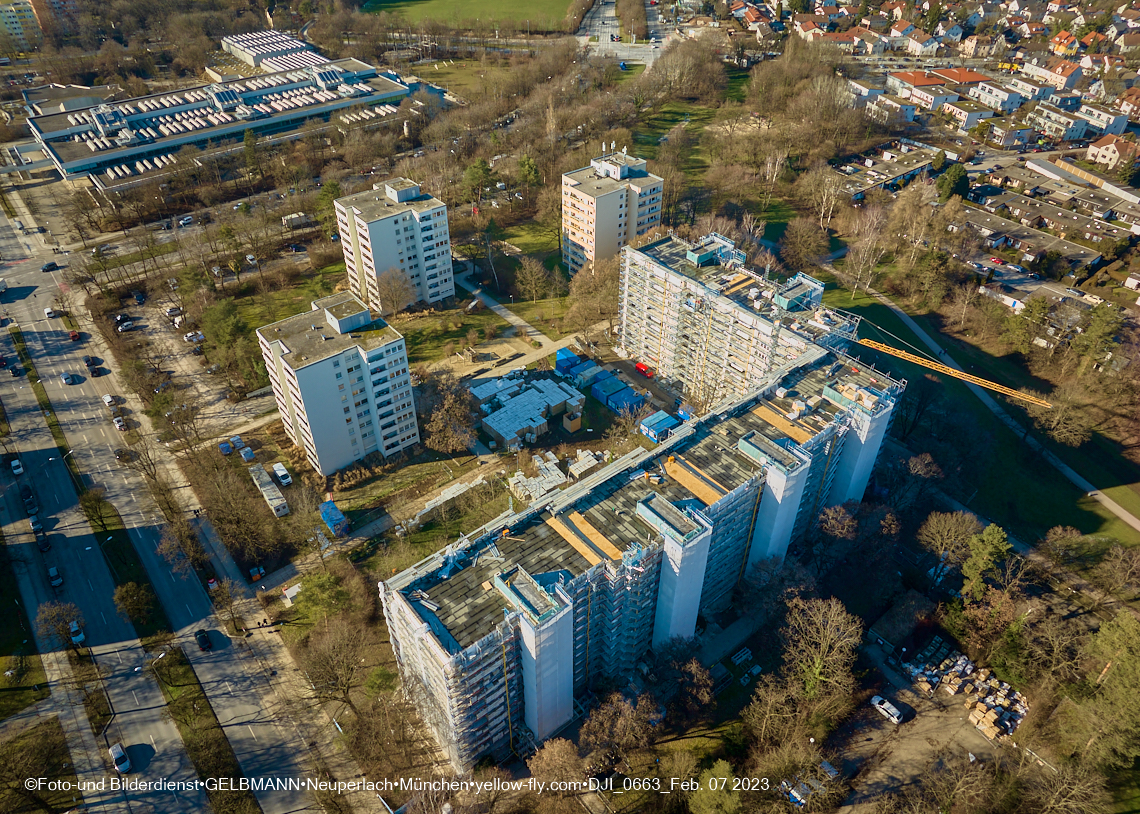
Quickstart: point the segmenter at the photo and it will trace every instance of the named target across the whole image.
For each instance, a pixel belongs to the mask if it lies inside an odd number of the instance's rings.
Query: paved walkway
[[[551,351],[548,346],[554,345],[554,341],[548,338],[540,331],[516,315],[489,295],[483,292],[482,287],[471,279],[472,269],[471,261],[464,261],[464,271],[455,276],[455,282],[480,300],[487,307],[516,328],[517,335],[532,341],[538,341],[543,344],[544,355],[548,355]]]
[[[1075,486],[1100,503],[1115,515],[1140,532],[1140,519],[1098,490],[1096,486],[1083,477],[1046,448],[1035,438],[1027,434],[1024,427],[1020,424],[984,389],[968,382],[963,382],[986,407],[1004,424],[1021,437],[1023,442],[1041,456]],[[884,305],[892,310],[918,338],[938,359],[940,363],[959,371],[966,372],[935,339],[930,336],[914,319],[886,296],[873,289],[868,289],[869,293]],[[829,263],[824,266],[833,274],[840,275]]]

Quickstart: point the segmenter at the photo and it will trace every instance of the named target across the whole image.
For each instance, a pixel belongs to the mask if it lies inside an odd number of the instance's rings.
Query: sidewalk
[[[1140,520],[1117,503],[1100,492],[1097,487],[1079,474],[1042,445],[1037,439],[1025,433],[1025,428],[1014,419],[982,388],[968,382],[963,382],[984,405],[1004,424],[1016,434],[1022,437],[1022,441],[1041,456],[1075,486],[1100,503],[1115,515],[1140,532]],[[886,296],[873,289],[867,289],[869,293],[898,316],[903,322],[938,359],[940,363],[959,371],[966,372],[914,319]],[[824,267],[835,276],[842,276],[828,263]]]
[[[479,299],[484,305],[516,328],[517,335],[531,341],[538,341],[543,344],[544,355],[548,355],[552,350],[549,346],[553,346],[553,341],[484,292],[479,285],[471,280],[471,261],[464,261],[464,272],[455,276],[455,283],[463,288]]]

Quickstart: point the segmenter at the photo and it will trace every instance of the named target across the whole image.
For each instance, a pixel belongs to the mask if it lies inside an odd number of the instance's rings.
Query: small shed
[[[656,444],[665,440],[673,429],[681,424],[676,418],[664,411],[658,411],[645,419],[640,426],[640,432]]]
[[[912,635],[919,623],[933,614],[937,607],[935,603],[924,595],[912,589],[906,592],[889,610],[872,625],[867,635],[870,640],[880,644],[888,654],[901,646]]]
[[[603,404],[608,405],[609,399],[612,395],[623,389],[628,389],[624,383],[615,377],[611,377],[598,381],[596,379],[590,391],[592,396]]]
[[[580,358],[567,348],[561,348],[556,353],[555,371],[559,374],[563,375],[567,375],[570,370],[580,364]]]

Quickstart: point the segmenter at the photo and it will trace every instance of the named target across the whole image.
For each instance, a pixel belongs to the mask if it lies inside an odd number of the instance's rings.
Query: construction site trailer
[[[290,511],[287,502],[279,489],[261,463],[251,466],[249,470],[251,477],[271,509],[278,518],[287,515]]]
[[[615,377],[611,377],[599,381],[596,379],[590,391],[592,396],[603,404],[608,406],[608,399],[615,393],[627,387],[624,383]]]
[[[646,402],[645,396],[628,387],[611,396],[607,404],[615,413],[620,413],[624,412],[635,413],[643,407]]]
[[[573,368],[580,363],[579,357],[567,348],[561,348],[556,353],[556,360],[555,369],[557,373],[565,375]]]

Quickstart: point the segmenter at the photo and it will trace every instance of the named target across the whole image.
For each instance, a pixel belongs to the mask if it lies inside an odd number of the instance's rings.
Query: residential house
[[[1138,114],[1140,110],[1140,85],[1126,90],[1118,97],[1115,103],[1124,114],[1131,117]]]
[[[1091,128],[1104,135],[1119,135],[1124,133],[1128,124],[1128,118],[1126,114],[1112,110],[1104,106],[1091,103],[1086,103],[1081,105],[1077,114],[1088,121]]]
[[[884,17],[880,16],[867,16],[860,21],[859,25],[876,33],[885,36],[889,30],[890,25],[890,21]]]
[[[861,26],[850,29],[850,33],[856,38],[855,48],[854,53],[866,55],[880,55],[884,53],[886,49],[886,42],[884,38],[874,31]]]
[[[895,93],[904,98],[909,96],[911,91],[917,87],[928,87],[942,84],[947,81],[942,77],[931,72],[923,71],[900,71],[887,74],[886,85],[888,92]]]
[[[1126,140],[1117,135],[1106,135],[1089,145],[1087,152],[1087,161],[1106,166],[1108,170],[1113,170],[1123,162],[1135,162],[1138,154],[1138,145],[1134,142]]]
[[[908,21],[903,20],[892,25],[887,35],[892,39],[896,40],[900,40],[910,35],[916,31],[916,27]]]
[[[1057,89],[1070,89],[1076,86],[1083,75],[1082,68],[1077,64],[1068,60],[1054,59],[1043,65],[1027,62],[1022,67],[1022,71],[1031,78],[1048,84]]]
[[[981,210],[968,207],[963,211],[963,223],[952,225],[951,231],[965,227],[973,229],[982,239],[983,245],[988,248],[1009,248],[1021,252],[1022,260],[1032,262],[1044,254],[1046,250],[1058,252],[1063,260],[1073,269],[1082,268],[1096,264],[1102,257],[1101,253],[1088,247],[1068,241]]]
[[[1076,113],[1070,113],[1044,102],[1040,102],[1033,111],[1026,116],[1025,122],[1051,138],[1061,141],[1072,141],[1086,137],[1089,130],[1089,121]]]
[[[1124,287],[1132,291],[1140,290],[1140,275],[1134,272],[1129,274],[1128,278],[1124,282]]]
[[[847,7],[840,7],[832,5],[824,5],[816,8],[815,13],[826,18],[830,24],[837,23],[845,17],[849,16],[850,12]]]
[[[1009,78],[1005,84],[1022,95],[1026,101],[1037,101],[1045,99],[1052,92],[1053,87],[1048,84],[1030,79],[1025,76],[1015,76]]]
[[[944,68],[931,69],[930,73],[943,79],[946,83],[954,85],[975,85],[984,82],[990,81],[991,77],[985,74],[966,68],[956,68],[948,67]]]
[[[1140,29],[1140,11],[1134,8],[1130,8],[1113,16],[1120,18],[1130,30]]]
[[[880,95],[867,105],[868,114],[878,121],[891,122],[913,122],[917,112],[917,106],[911,101],[890,93]]]
[[[958,101],[960,97],[957,91],[945,86],[937,85],[915,88],[911,91],[910,99],[923,109],[934,111],[938,111],[943,105]]]
[[[1074,34],[1068,31],[1060,31],[1050,39],[1050,49],[1054,55],[1066,58],[1074,56],[1078,53],[1080,46],[1079,42]]]
[[[856,80],[848,79],[848,87],[854,96],[853,106],[860,107],[872,101],[879,96],[885,93],[885,89],[866,80]]]
[[[1140,48],[1140,31],[1129,31],[1116,39],[1115,43],[1120,53],[1125,54],[1130,53]]]
[[[968,96],[984,105],[1005,113],[1010,113],[1019,109],[1026,99],[1021,93],[1008,86],[993,82],[983,82],[969,88],[967,92]]]
[[[1086,75],[1095,75],[1102,74],[1108,71],[1118,71],[1124,69],[1125,61],[1122,56],[1111,54],[1086,54],[1078,61]]]
[[[988,141],[1004,148],[1014,148],[1027,145],[1033,138],[1035,132],[1032,128],[1011,120],[1007,117],[995,118],[987,120],[990,126]]]
[[[959,131],[971,131],[981,120],[990,118],[995,115],[994,110],[970,99],[966,99],[944,104],[942,109],[945,114],[958,123]]]
[[[1024,38],[1029,39],[1048,36],[1049,32],[1049,28],[1044,23],[1035,21],[1026,21],[1014,29]]]
[[[1097,31],[1091,31],[1080,39],[1080,44],[1085,51],[1090,51],[1102,47],[1106,47],[1111,41],[1109,37],[1102,33]],[[1083,22],[1078,24],[1083,26]]]
[[[939,44],[936,38],[919,30],[907,37],[906,50],[908,54],[921,57],[933,56],[937,54]]]
[[[823,32],[817,37],[810,38],[816,40],[834,45],[843,53],[855,53],[857,44],[857,38],[849,31],[845,32]]]
[[[743,18],[744,13],[750,6],[742,0],[733,0],[729,7],[730,14],[737,19]]]
[[[1047,96],[1044,101],[1067,112],[1071,112],[1079,110],[1083,100],[1082,95],[1076,92],[1055,90]]]
[[[900,20],[904,15],[908,7],[907,3],[900,0],[889,0],[880,6],[879,13],[883,16],[889,19]]]
[[[824,28],[810,20],[805,21],[798,21],[794,23],[794,29],[797,35],[803,39],[813,41],[821,37],[827,32]]]
[[[999,47],[993,37],[985,36],[972,35],[962,40],[959,51],[961,55],[971,58],[986,58],[994,55],[995,50]]]
[[[934,34],[944,43],[951,43],[956,44],[960,42],[964,34],[962,26],[952,21],[940,21],[936,27]]]

